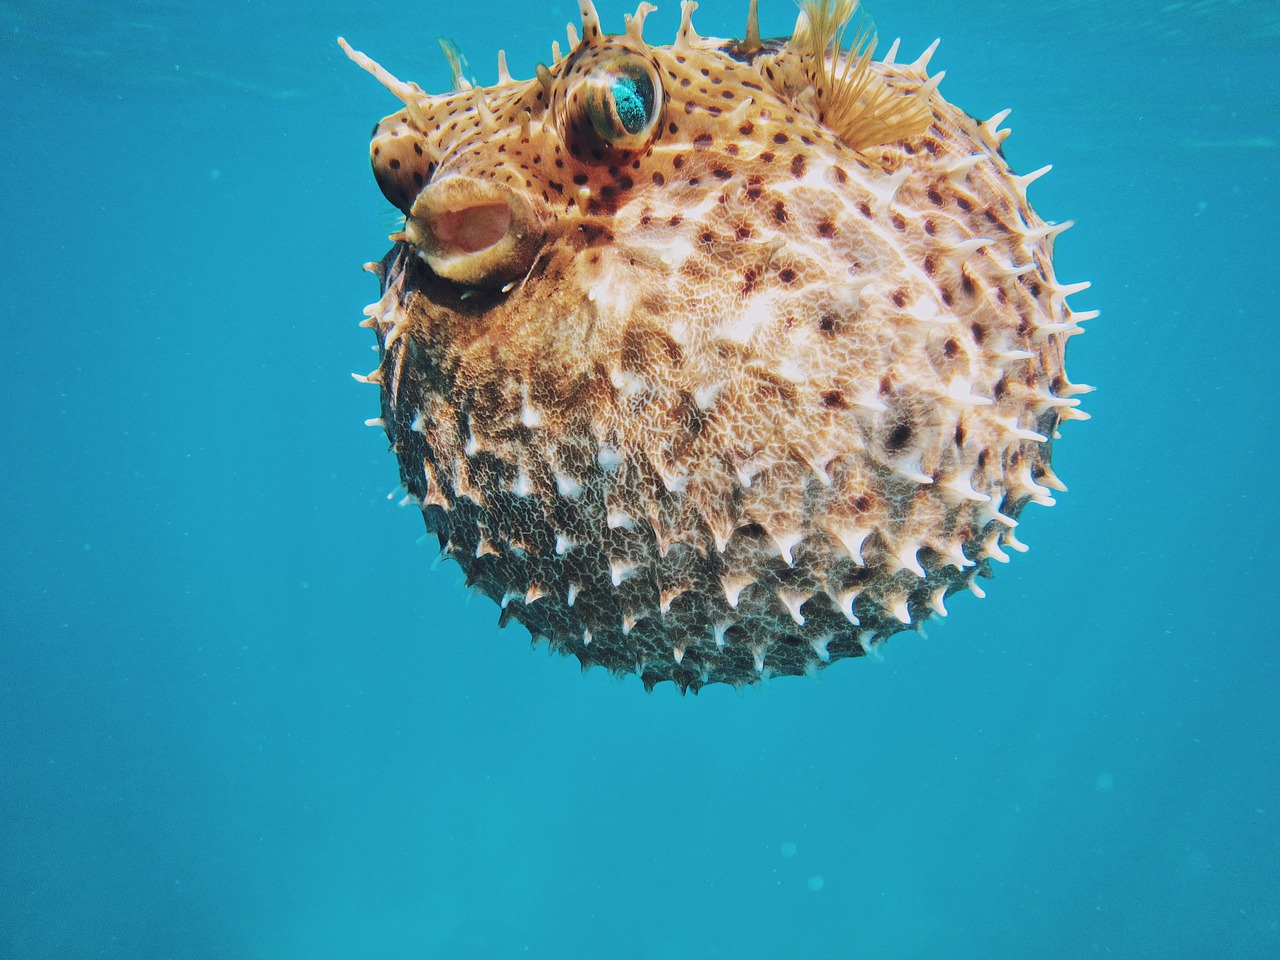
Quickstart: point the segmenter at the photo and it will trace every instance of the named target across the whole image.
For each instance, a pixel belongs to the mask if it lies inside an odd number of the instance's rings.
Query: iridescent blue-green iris
[[[624,129],[630,134],[637,134],[644,130],[650,122],[654,99],[654,90],[651,80],[645,75],[634,76],[623,75],[615,78],[612,91],[618,117]]]

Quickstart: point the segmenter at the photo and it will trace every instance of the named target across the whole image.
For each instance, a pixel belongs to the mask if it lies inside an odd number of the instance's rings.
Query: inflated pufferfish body
[[[1051,441],[1061,420],[1083,417],[1063,369],[1064,343],[1086,316],[1069,310],[1050,263],[1055,233],[1025,202],[1026,184],[1002,159],[1000,117],[980,124],[943,100],[925,70],[932,48],[914,65],[872,61],[866,37],[843,49],[854,0],[809,0],[791,39],[761,42],[753,13],[745,41],[698,38],[687,1],[674,45],[650,46],[642,37],[645,2],[617,36],[604,35],[590,0],[582,0],[582,33],[531,81],[512,81],[500,59],[500,83],[431,97],[343,45],[404,103],[375,128],[371,151],[377,183],[408,220],[379,266],[384,296],[365,312],[379,339],[382,418],[410,495],[469,582],[556,650],[652,684],[752,683],[765,674],[795,674],[865,652],[890,635],[945,612],[944,601],[1021,546],[1013,532],[1023,506],[1063,489],[1049,467]]]

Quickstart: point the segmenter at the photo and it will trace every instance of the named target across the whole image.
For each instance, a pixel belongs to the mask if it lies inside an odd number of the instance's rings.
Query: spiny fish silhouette
[[[591,0],[581,0],[581,25],[529,81],[513,80],[500,53],[497,85],[476,87],[455,70],[455,91],[431,96],[339,42],[403,104],[375,127],[370,151],[377,185],[407,219],[378,265],[383,296],[365,311],[382,359],[365,379],[381,388],[381,417],[409,496],[470,584],[557,651],[653,685],[671,679],[683,690],[801,673],[868,652],[891,635],[946,613],[945,601],[1009,558],[1022,508],[1064,489],[1050,468],[1051,445],[1062,420],[1086,418],[1064,369],[1065,343],[1093,313],[1070,310],[1065,299],[1088,284],[1060,284],[1051,265],[1054,237],[1070,223],[1047,224],[1027,205],[1026,187],[1049,168],[1016,176],[1001,153],[1006,112],[980,123],[945,101],[927,70],[934,46],[912,64],[875,58],[870,30],[852,30],[855,0],[806,0],[792,37],[761,40],[753,0],[744,40],[698,37],[687,1],[674,44],[655,47],[641,35],[651,5],[642,2],[620,35],[605,34]]]

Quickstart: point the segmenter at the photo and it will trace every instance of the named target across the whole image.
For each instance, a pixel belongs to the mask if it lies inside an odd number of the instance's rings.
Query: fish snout
[[[526,196],[504,184],[454,174],[426,186],[414,200],[404,231],[410,242],[437,275],[449,280],[470,286],[499,288],[526,275],[545,239],[545,229],[533,204]]]

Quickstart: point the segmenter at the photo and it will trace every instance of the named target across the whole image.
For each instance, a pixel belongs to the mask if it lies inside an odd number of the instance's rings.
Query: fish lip
[[[498,289],[526,274],[546,238],[543,223],[530,198],[504,184],[455,174],[431,183],[417,195],[405,225],[405,235],[417,253],[438,277],[472,287]]]

